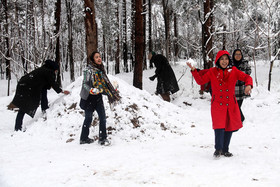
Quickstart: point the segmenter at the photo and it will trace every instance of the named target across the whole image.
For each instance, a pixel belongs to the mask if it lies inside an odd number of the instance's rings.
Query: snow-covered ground
[[[26,115],[24,119],[25,132],[13,132],[16,113],[6,109],[13,96],[6,97],[7,90],[5,81],[1,79],[0,104],[0,187],[33,187],[65,186],[70,187],[92,186],[96,187],[119,186],[227,186],[280,186],[279,176],[280,172],[280,140],[279,136],[280,132],[279,124],[280,120],[280,73],[279,62],[275,63],[273,71],[271,91],[267,92],[269,65],[264,62],[258,62],[257,70],[258,86],[254,85],[252,97],[244,101],[242,108],[246,118],[243,128],[233,134],[230,149],[234,156],[230,158],[213,159],[214,145],[214,133],[212,129],[210,111],[210,94],[205,94],[203,100],[198,93],[199,87],[193,80],[190,73],[186,68],[185,61],[182,61],[173,67],[178,80],[184,74],[179,83],[180,91],[174,95],[171,103],[164,102],[157,96],[153,94],[156,86],[156,80],[152,83],[147,77],[154,75],[154,69],[145,71],[143,77],[143,90],[136,89],[132,85],[133,73],[128,73],[115,76],[110,75],[109,79],[118,81],[122,101],[111,110],[104,96],[107,119],[107,126],[112,145],[108,147],[102,147],[95,143],[87,145],[79,145],[79,139],[83,118],[83,112],[79,107],[79,94],[82,80],[81,76],[71,85],[64,81],[65,88],[71,90],[71,94],[66,96],[49,91],[50,108],[47,113],[47,118],[45,122],[39,107],[33,119]],[[94,122],[90,130],[90,137],[96,137],[98,133],[98,123]],[[15,91],[16,82],[14,79],[11,84],[12,92]],[[252,76],[255,81],[254,70]]]

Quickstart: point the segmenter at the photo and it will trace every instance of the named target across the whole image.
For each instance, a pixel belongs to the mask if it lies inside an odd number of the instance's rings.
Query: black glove
[[[153,80],[157,77],[155,75],[148,78],[152,81],[155,81]]]

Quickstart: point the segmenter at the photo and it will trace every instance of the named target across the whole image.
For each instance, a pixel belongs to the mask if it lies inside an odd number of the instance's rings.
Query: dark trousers
[[[43,88],[41,92],[41,110],[44,111],[49,108],[48,103],[47,93],[47,89],[45,88]]]
[[[102,140],[107,138],[106,127],[106,116],[104,107],[103,102],[98,102],[95,109],[98,114],[99,118],[99,140]],[[88,138],[89,132],[89,128],[91,124],[93,118],[93,114],[94,110],[85,110],[85,118],[83,123],[81,135],[80,140],[85,140]]]
[[[241,100],[236,101],[238,102],[238,105],[239,107],[241,118],[242,123],[245,119],[245,118],[241,109],[242,103],[243,103],[243,99]]]
[[[15,129],[13,130],[18,131],[20,130],[21,132],[22,128],[23,118],[24,118],[25,112],[24,112],[21,110],[19,110],[16,118]]]
[[[225,129],[216,129],[214,130],[215,132],[215,149],[218,150],[222,150],[224,152],[228,152],[229,148],[229,146],[232,134],[232,131],[225,131]]]
[[[17,115],[15,125],[15,129],[14,129],[15,131],[22,130],[23,119],[25,114],[26,113],[21,110],[19,110]],[[41,92],[41,107],[42,111],[44,111],[49,108],[48,105],[47,93],[47,89],[43,88]]]

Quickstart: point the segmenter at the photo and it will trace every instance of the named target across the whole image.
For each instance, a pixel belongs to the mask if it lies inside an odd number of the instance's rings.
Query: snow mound
[[[159,137],[165,137],[165,135],[172,133],[183,135],[187,133],[187,123],[188,123],[186,115],[182,116],[185,112],[183,109],[171,103],[163,101],[159,96],[153,95],[145,91],[135,88],[119,78],[109,75],[110,80],[118,82],[120,94],[122,98],[120,102],[111,108],[107,100],[107,96],[103,96],[103,98],[107,120],[107,131],[110,139],[117,135],[121,139],[127,141],[135,140],[142,141]],[[46,120],[42,117],[42,113],[38,110],[34,118],[28,123],[26,132],[33,134],[42,130],[52,138],[59,138],[66,142],[75,142],[79,140],[81,128],[84,118],[84,112],[79,106],[80,97],[79,95],[82,81],[82,77],[80,77],[66,88],[72,92],[68,95],[59,95],[50,102],[50,107],[47,111]],[[97,113],[94,111],[92,126],[90,129],[90,137],[98,139],[99,119]]]

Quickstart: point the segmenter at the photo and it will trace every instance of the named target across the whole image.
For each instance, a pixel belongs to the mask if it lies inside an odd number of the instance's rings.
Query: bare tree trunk
[[[97,51],[98,41],[97,28],[97,24],[95,19],[95,15],[94,0],[84,0],[85,14],[86,14],[85,19],[86,37],[86,42],[87,60],[88,64],[89,62],[89,57],[93,51]]]
[[[29,2],[30,7],[29,12],[30,10],[30,17],[31,23],[30,27],[31,25],[30,31],[31,33],[30,34],[32,37],[32,46],[33,44],[32,51],[33,55],[34,55],[32,59],[34,63],[34,64],[38,65],[38,52],[37,48],[38,46],[36,44],[36,28],[35,24],[36,20],[35,22],[36,14],[34,8],[34,0],[33,0]]]
[[[0,78],[1,80],[4,79],[4,72],[2,64],[4,62],[4,58],[2,54],[0,57]],[[0,31],[2,31],[1,33],[3,33],[3,32],[5,30],[2,28],[3,24],[2,25],[3,21],[4,20],[0,19]],[[4,38],[3,36],[5,34],[2,34],[2,35],[1,37],[0,35],[0,43],[3,43]],[[4,51],[4,46],[0,45],[0,51]],[[2,8],[2,3],[0,3],[0,7]]]
[[[61,57],[60,54],[60,39],[59,35],[60,29],[60,24],[61,8],[61,0],[57,0],[55,4],[56,9],[55,10],[55,32],[54,32],[57,38],[56,40],[55,55],[55,62],[57,62],[59,66],[58,74],[57,77],[57,81],[60,86],[61,86],[60,64]]]
[[[146,0],[143,0],[143,6],[144,4],[143,10],[144,14],[143,15],[143,30],[144,46],[143,61],[144,61],[143,64],[144,67],[142,68],[145,70],[147,70],[147,63],[145,51],[146,51],[146,15],[147,9]]]
[[[73,1],[71,0],[65,0],[66,8],[67,12],[68,28],[68,55],[66,56],[69,56],[70,74],[70,78],[73,83],[75,80],[74,60],[73,55],[73,33],[72,16],[72,11]]]
[[[10,59],[10,50],[9,33],[9,29],[8,24],[9,26],[8,19],[8,11],[7,0],[3,0],[4,10],[5,16],[4,14],[5,18],[5,24],[4,28],[5,26],[6,38],[5,36],[7,50],[6,55],[6,78],[8,81],[7,97],[8,95],[9,97],[10,91],[9,93],[10,87],[11,74]]]
[[[42,42],[43,44],[42,45],[44,49],[46,45],[46,39],[45,24],[45,13],[44,8],[45,4],[45,0],[39,0],[41,11],[41,15],[42,15],[41,17],[42,21],[41,19],[42,25],[42,32],[41,30],[42,34]],[[44,62],[44,59],[43,60]]]
[[[143,17],[141,14],[143,11],[143,4],[142,0],[137,0],[135,4],[135,26],[136,24],[135,31],[135,57],[136,57],[135,61],[136,61],[135,65],[133,82],[133,86],[134,86],[137,88],[142,89],[142,85],[143,67],[143,60],[144,48],[144,44],[143,21]]]
[[[174,10],[174,38],[175,36],[174,43],[174,47],[175,55],[174,53],[175,61],[178,61],[179,52],[178,37],[177,21],[177,16]]]
[[[15,15],[16,27],[18,34],[19,39],[18,42],[18,50],[21,60],[22,64],[22,68],[25,70],[24,73],[25,75],[27,72],[24,68],[26,62],[24,54],[24,47],[22,41],[21,31],[19,25],[18,11],[19,9],[17,1],[15,1]]]
[[[170,59],[170,48],[169,50],[170,44],[170,7],[168,5],[168,0],[162,0],[163,10],[164,14],[163,17],[164,15],[165,31],[165,41],[166,39],[165,45],[166,57],[169,61]]]
[[[278,41],[276,45],[275,46],[275,52],[276,54],[276,50],[279,49],[280,49],[280,34],[278,34]],[[278,29],[275,30],[280,30],[280,15],[278,18]],[[278,60],[280,60],[280,56],[278,56]],[[279,6],[278,3],[277,5]],[[279,3],[280,5],[280,2]]]
[[[213,14],[212,12],[214,3],[213,0],[205,0],[203,4],[204,4],[204,21],[203,19],[204,24],[202,26],[202,40],[203,44],[202,48],[204,65],[204,69],[208,69],[211,67],[213,67],[213,59],[214,57],[212,49],[212,39],[213,27],[212,22],[213,24]]]
[[[149,51],[152,51],[153,50],[152,45],[152,19],[151,15],[152,11],[151,0],[148,0],[149,13],[148,14],[149,18],[148,16],[149,26],[148,41],[149,39],[148,43],[149,47]],[[150,60],[149,67],[152,68],[153,68],[153,64]]]
[[[24,66],[26,72],[28,72],[28,63],[29,65],[28,61],[30,60],[29,53],[29,45],[28,41],[30,41],[26,38],[30,37],[28,35],[28,29],[26,28],[29,28],[29,19],[26,19],[25,20],[25,29],[26,27],[24,34],[24,39],[25,37],[24,44],[24,55],[25,59],[27,59],[25,64],[25,68]],[[26,12],[25,14],[26,18],[28,17],[28,2],[26,2]]]
[[[115,58],[116,63],[115,66],[115,74],[119,74],[120,72],[120,36],[119,32],[117,32],[116,43],[117,46]],[[115,0],[117,6],[116,9],[117,26],[118,29],[119,27],[119,13],[118,4],[118,0]]]
[[[123,45],[123,56],[124,66],[124,70],[125,72],[129,72],[128,68],[127,49],[127,18],[126,14],[127,16],[126,5],[126,0],[123,0],[122,6],[123,10],[122,9],[123,13],[123,18],[122,16],[123,22],[123,30],[122,35],[123,35],[122,39]]]
[[[270,62],[270,67],[269,76],[268,89],[270,92],[271,82],[272,70],[274,62],[277,57],[280,53],[280,49],[278,49],[278,51],[271,61]]]
[[[256,86],[258,86],[257,75],[257,70],[256,70],[257,68],[255,56],[256,56],[256,50],[258,43],[259,39],[258,41],[259,37],[259,32],[258,19],[256,19],[256,24],[257,22],[255,33],[255,38],[254,45],[253,54],[254,66],[255,78]]]
[[[131,12],[131,23],[132,21],[131,28],[132,26],[131,31],[131,49],[132,65],[132,69],[134,69],[135,63],[135,57],[136,59],[135,54],[135,0],[131,0],[131,10],[134,10],[132,11]]]
[[[270,91],[271,83],[271,78],[273,66],[274,60],[271,60],[271,41],[270,34],[271,14],[271,8],[270,6],[272,5],[268,5],[268,3],[269,2],[265,1],[267,5],[268,9],[268,19],[267,34],[268,32],[267,36],[267,40],[268,44],[267,48],[268,50],[267,49],[268,53],[268,60],[270,63],[269,76],[268,87],[268,91]]]
[[[226,25],[223,25],[223,32],[224,30],[223,35],[223,50],[226,50],[226,32],[225,34],[226,29]]]

